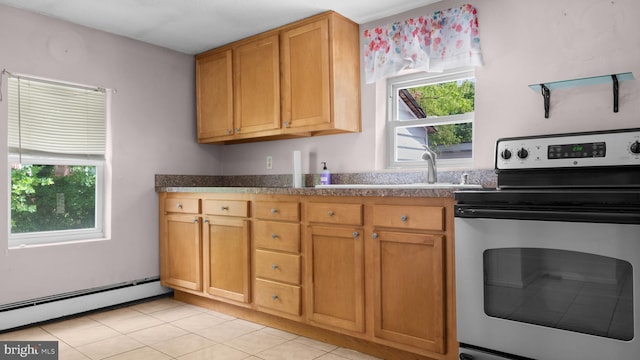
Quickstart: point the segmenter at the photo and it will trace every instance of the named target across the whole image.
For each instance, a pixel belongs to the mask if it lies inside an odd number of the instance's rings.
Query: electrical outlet
[[[267,156],[266,159],[266,169],[271,170],[273,167],[273,161],[272,156]]]

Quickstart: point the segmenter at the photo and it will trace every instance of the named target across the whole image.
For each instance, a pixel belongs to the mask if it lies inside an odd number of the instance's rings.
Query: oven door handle
[[[597,212],[593,211],[567,210],[530,210],[503,208],[489,208],[473,207],[461,205],[455,205],[455,217],[462,218],[481,218],[502,219],[525,220],[555,221],[578,222],[607,223],[634,224],[640,224],[640,212],[619,211],[603,211]]]

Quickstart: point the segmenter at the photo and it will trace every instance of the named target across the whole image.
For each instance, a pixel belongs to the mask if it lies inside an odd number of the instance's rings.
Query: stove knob
[[[521,149],[517,151],[517,155],[520,159],[524,159],[528,157],[528,152],[525,148],[521,148]]]
[[[506,149],[500,153],[501,158],[505,160],[507,160],[511,158],[512,154],[510,150]]]
[[[640,141],[636,141],[630,145],[630,151],[635,154],[640,154]]]

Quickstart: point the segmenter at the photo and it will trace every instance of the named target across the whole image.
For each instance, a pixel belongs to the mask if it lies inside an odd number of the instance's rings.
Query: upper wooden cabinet
[[[233,94],[232,50],[227,48],[200,56],[196,62],[197,96],[197,117],[198,141],[214,138],[218,138],[232,135],[234,127]]]
[[[279,39],[277,31],[234,47],[233,54],[234,83],[235,127],[234,132],[236,136],[244,136],[248,134],[257,134],[280,129],[280,92],[279,69]]]
[[[283,125],[287,128],[299,129],[309,126],[316,126],[329,125],[331,120],[330,111],[330,84],[329,47],[329,19],[323,19],[282,32],[282,89]]]
[[[196,76],[198,116],[198,141],[202,143],[228,143],[277,139],[360,131],[360,85],[359,30],[358,25],[334,12],[328,12],[200,54],[196,56]]]

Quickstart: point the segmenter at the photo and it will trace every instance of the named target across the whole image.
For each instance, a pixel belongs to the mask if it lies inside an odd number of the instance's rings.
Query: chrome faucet
[[[422,160],[427,160],[427,166],[428,172],[427,177],[427,181],[429,184],[433,184],[437,182],[437,171],[436,160],[437,156],[435,152],[433,151],[426,144],[422,146],[425,148],[425,152],[421,155]]]

